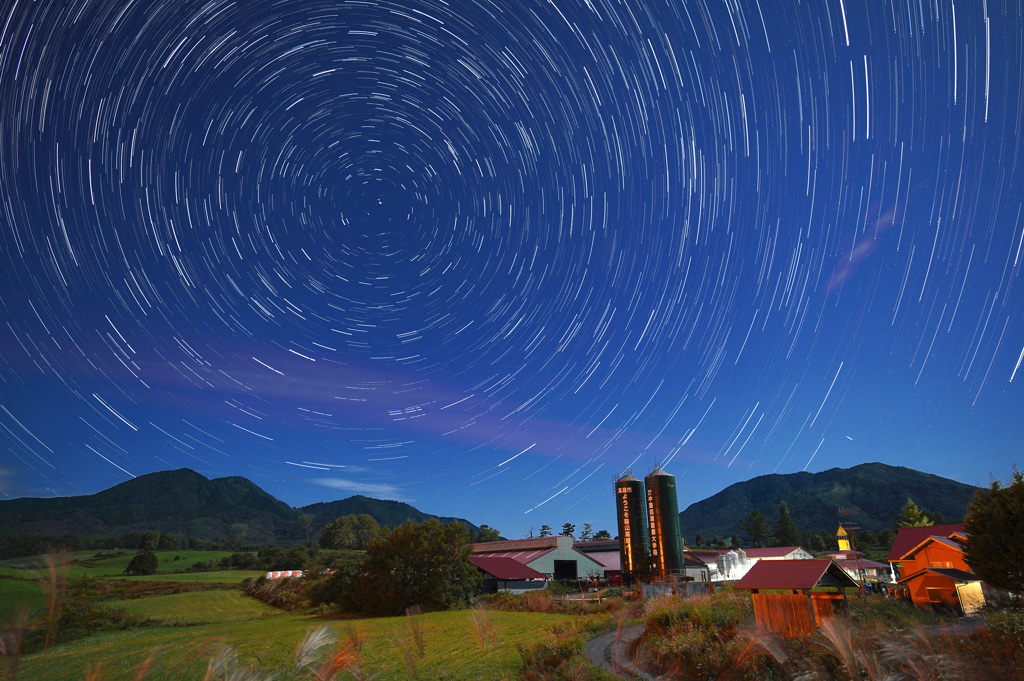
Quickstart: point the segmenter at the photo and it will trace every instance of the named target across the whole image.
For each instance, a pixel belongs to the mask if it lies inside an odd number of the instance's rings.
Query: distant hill
[[[304,530],[297,517],[304,513],[314,514],[314,536],[328,523],[343,515],[367,513],[383,525],[396,526],[410,519],[419,523],[432,517],[405,503],[372,499],[361,496],[295,509],[278,500],[245,478],[236,476],[210,480],[189,468],[143,475],[92,495],[70,497],[26,498],[0,501],[0,535],[74,535],[119,536],[130,532],[152,530],[205,540],[228,538],[232,524],[243,523],[248,526],[244,541],[253,544],[296,543],[304,538]],[[460,521],[474,531],[477,527],[464,520],[453,518],[438,518],[443,522]]]
[[[388,500],[381,500],[358,495],[341,500],[311,504],[298,510],[302,513],[314,515],[314,526],[319,528],[341,516],[367,514],[373,517],[379,524],[394,527],[410,520],[420,523],[436,517],[443,523],[462,522],[475,533],[479,528],[465,520],[457,518],[434,516],[420,511],[407,503]]]
[[[961,520],[978,488],[945,478],[907,468],[879,463],[866,463],[846,469],[836,468],[817,473],[770,474],[735,484],[704,500],[693,504],[679,514],[683,538],[690,541],[700,532],[707,541],[716,535],[725,539],[736,533],[742,538],[739,521],[753,510],[761,510],[773,524],[778,515],[779,501],[786,501],[793,519],[801,533],[809,531],[835,531],[840,521],[839,507],[852,512],[842,520],[859,525],[862,530],[880,531],[891,527],[907,499],[911,497],[921,510],[941,513],[949,523]]]

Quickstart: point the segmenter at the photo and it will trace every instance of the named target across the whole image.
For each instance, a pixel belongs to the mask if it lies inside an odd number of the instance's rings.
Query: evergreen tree
[[[790,516],[787,503],[782,500],[779,505],[779,515],[774,527],[772,535],[773,544],[776,546],[793,546],[798,545],[800,540],[798,531],[795,524]]]
[[[592,525],[589,523],[584,523],[582,533],[581,531],[580,540],[585,542],[590,541],[593,539]]]
[[[694,540],[694,545],[697,547],[703,547],[705,542],[702,534],[698,533]]]
[[[561,533],[562,536],[567,536],[572,537],[574,536],[576,525],[566,522],[563,526]]]
[[[730,549],[737,549],[741,547],[739,536],[733,532],[730,539]]]
[[[761,512],[755,509],[739,521],[740,528],[745,534],[748,542],[751,546],[761,548],[771,536],[771,529],[767,517]]]
[[[968,564],[976,574],[991,585],[1016,593],[1024,592],[1024,532],[1020,531],[1024,523],[1024,473],[1014,469],[1009,484],[1005,487],[995,479],[988,490],[979,490],[970,504],[964,523],[969,538],[964,555]]]
[[[895,523],[896,528],[914,527],[931,526],[933,523],[917,506],[912,499],[908,498],[906,503],[896,518]]]
[[[595,541],[604,541],[611,540],[612,536],[608,530],[600,530],[595,533],[592,540]]]
[[[538,536],[542,538],[552,536],[553,532],[550,526],[543,524],[540,529]]]

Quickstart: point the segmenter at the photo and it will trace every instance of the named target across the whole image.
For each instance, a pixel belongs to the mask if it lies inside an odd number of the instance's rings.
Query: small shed
[[[858,588],[857,582],[831,559],[801,559],[803,560],[757,561],[734,588],[751,589],[756,623],[759,629],[777,632],[789,638],[813,633],[823,621],[837,614],[847,614],[845,587]],[[837,594],[812,590],[821,587],[835,587]]]

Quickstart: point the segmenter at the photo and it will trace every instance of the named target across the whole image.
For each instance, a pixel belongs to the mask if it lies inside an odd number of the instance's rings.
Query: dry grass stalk
[[[493,623],[487,610],[478,603],[472,606],[472,610],[470,616],[470,620],[480,648],[482,650],[488,650],[494,646],[497,642]]]

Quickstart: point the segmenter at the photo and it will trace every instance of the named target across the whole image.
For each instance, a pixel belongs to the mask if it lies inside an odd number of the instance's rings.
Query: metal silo
[[[644,487],[642,481],[628,473],[619,478],[615,483],[621,566],[623,573],[635,576],[640,573],[645,572],[649,563],[649,545],[645,507]]]
[[[668,474],[659,467],[645,477],[646,495],[646,505],[650,535],[650,551],[652,572],[656,575],[665,576],[681,573],[684,567],[684,562],[675,476]]]

